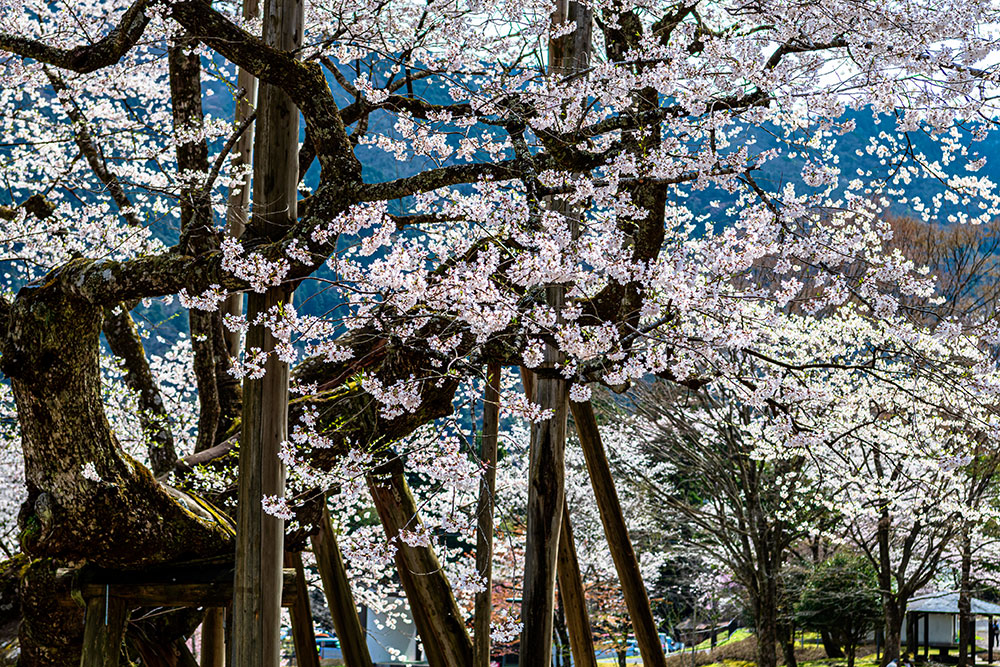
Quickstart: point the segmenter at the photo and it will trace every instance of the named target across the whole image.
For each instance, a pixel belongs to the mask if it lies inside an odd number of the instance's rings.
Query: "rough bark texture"
[[[776,667],[777,659],[775,650],[777,639],[777,594],[776,587],[766,586],[754,602],[754,614],[757,643],[756,654],[758,667]]]

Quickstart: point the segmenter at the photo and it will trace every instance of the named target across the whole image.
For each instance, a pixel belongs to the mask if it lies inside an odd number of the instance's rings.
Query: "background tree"
[[[882,620],[877,577],[870,563],[864,558],[841,551],[817,566],[810,576],[795,609],[798,620],[803,627],[817,631],[828,631],[839,645],[845,648],[848,667],[853,667],[857,648]]]

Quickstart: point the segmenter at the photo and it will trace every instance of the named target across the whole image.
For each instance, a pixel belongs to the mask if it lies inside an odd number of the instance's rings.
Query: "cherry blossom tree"
[[[955,361],[933,343],[966,337],[965,323],[949,320],[930,327],[910,309],[932,294],[933,282],[888,241],[893,229],[881,213],[908,198],[901,186],[920,182],[937,193],[916,203],[924,214],[971,225],[992,219],[999,200],[976,147],[994,128],[996,70],[984,59],[996,46],[997,5],[990,0],[949,0],[926,6],[870,0],[654,3],[613,0],[574,4],[586,21],[552,19],[553,4],[514,0],[492,5],[472,0],[306,3],[302,47],[289,50],[264,38],[261,25],[232,5],[194,0],[88,0],[68,7],[48,2],[0,3],[0,120],[6,285],[0,308],[0,368],[11,384],[25,482],[17,542],[31,564],[20,571],[22,663],[60,666],[79,660],[80,615],[47,613],[40,600],[59,596],[56,568],[73,564],[132,569],[233,551],[231,528],[185,503],[126,448],[130,431],[156,473],[168,471],[192,435],[202,461],[231,452],[240,398],[233,379],[253,381],[279,362],[295,364],[288,441],[280,455],[307,488],[326,489],[339,474],[347,494],[369,494],[382,531],[368,530],[369,549],[393,564],[432,664],[468,664],[472,648],[458,603],[475,572],[444,568],[407,478],[413,434],[453,415],[488,363],[529,367],[582,403],[596,383],[620,390],[651,374],[688,387],[721,382],[757,405],[811,400],[796,381],[812,369],[862,365],[867,354],[930,373]],[[245,186],[246,161],[231,159],[254,117],[232,123],[232,102],[246,99],[235,67],[284,93],[301,114],[305,134],[296,156],[305,182],[282,230],[221,239],[222,220],[232,191]],[[141,319],[176,294],[190,317],[190,364],[198,392],[178,416],[163,409],[168,390],[131,320]],[[218,307],[233,295],[307,285],[329,297],[322,309],[283,301],[244,316]],[[531,652],[548,656],[555,581],[548,575],[529,580]],[[886,125],[863,146],[863,173],[840,173],[836,149],[864,115]],[[569,73],[548,63],[549,45],[593,33],[591,62]],[[983,404],[995,393],[993,361],[970,343],[965,386]],[[562,503],[553,508],[522,552],[551,563]],[[115,423],[102,354],[120,358],[128,425]],[[478,478],[448,469],[471,456],[441,456],[424,463],[423,474],[463,479],[474,497]],[[549,411],[508,391],[500,404],[555,432]],[[307,505],[304,492],[265,499],[270,513],[292,518]],[[264,327],[275,347],[250,343],[232,360],[231,333]],[[831,439],[863,409],[857,404],[807,437]],[[851,325],[876,333],[837,353]],[[810,317],[848,309],[841,330]],[[995,341],[996,323],[982,321],[973,335]],[[783,311],[792,304],[803,314],[790,330]],[[765,258],[775,280],[753,281]]]

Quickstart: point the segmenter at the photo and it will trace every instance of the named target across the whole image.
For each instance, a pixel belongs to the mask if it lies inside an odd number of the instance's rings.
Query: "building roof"
[[[959,614],[958,604],[959,596],[958,592],[946,592],[920,596],[913,598],[907,606],[907,612],[951,614]],[[990,603],[976,598],[971,598],[971,612],[976,615],[993,615],[1000,616],[1000,605]]]

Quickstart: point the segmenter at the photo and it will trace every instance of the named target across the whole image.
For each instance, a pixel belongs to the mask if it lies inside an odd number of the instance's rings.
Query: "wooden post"
[[[573,661],[574,667],[597,667],[596,657],[591,627],[586,607],[586,602],[568,507],[564,497],[563,522],[560,537],[557,573]]]
[[[564,499],[564,455],[568,406],[568,383],[556,373],[565,355],[556,347],[546,344],[542,364],[548,375],[536,377],[533,399],[544,410],[552,410],[553,416],[544,422],[532,424],[529,457],[529,479],[521,620],[523,625],[519,664],[545,666],[551,661],[555,583]],[[549,41],[549,74],[560,77],[585,70],[589,62],[592,16],[589,9],[574,0],[556,0],[552,18],[553,25],[563,25],[574,20],[577,26],[572,33]],[[546,302],[560,320],[565,298],[565,284],[552,284],[546,287]],[[574,213],[565,201],[550,201],[548,208],[564,212],[573,237],[578,234],[578,224],[574,220]]]
[[[312,537],[313,548],[335,630],[340,642],[344,659],[347,667],[372,667],[372,661],[368,651],[365,632],[360,620],[330,516],[324,502],[319,532]]]
[[[407,598],[412,616],[431,667],[465,666],[472,663],[472,645],[461,614],[443,569],[432,547],[426,546],[411,546],[400,540],[394,557],[399,577]],[[407,484],[401,459],[394,456],[379,464],[368,476],[368,485],[387,538],[395,539],[401,530],[416,530],[420,525],[417,506]]]
[[[993,620],[993,616],[991,615],[987,617],[988,619],[988,664],[992,664],[993,662],[994,631]]]
[[[125,627],[129,613],[128,603],[122,598],[110,596],[106,590],[105,596],[94,596],[87,600],[85,616],[84,641],[80,667],[118,667],[120,660]]]
[[[568,384],[564,379],[538,377],[533,400],[544,410],[552,410],[553,416],[544,422],[532,424],[529,460],[529,480],[523,590],[521,620],[523,624],[519,664],[546,665],[551,658],[555,584],[559,541],[564,501],[564,454],[568,405]],[[562,308],[564,287],[555,285],[547,288],[547,303],[558,312]],[[546,346],[544,367],[554,370],[563,357],[557,349]]]
[[[473,650],[473,667],[490,667],[490,640],[492,609],[492,593],[493,521],[495,484],[498,447],[499,408],[502,367],[497,363],[490,363],[487,368],[487,379],[484,396],[483,429],[480,450],[480,460],[485,466],[477,508],[478,521],[476,555],[476,570],[484,579],[486,589],[475,596]]]
[[[976,648],[975,625],[976,615],[971,615],[968,621],[969,651],[970,649],[970,663],[971,667],[976,667]]]
[[[305,578],[301,552],[287,552],[285,556],[285,566],[293,569],[295,573],[296,588],[294,601],[289,610],[296,660],[296,667],[319,667],[320,663],[313,624],[313,618],[308,593],[308,585]]]
[[[929,613],[924,613],[924,658],[926,662],[929,658]]]
[[[269,352],[263,378],[245,380],[239,464],[239,496],[233,630],[232,664],[241,667],[277,667],[280,659],[280,611],[284,521],[263,511],[263,496],[284,496],[284,468],[278,456],[279,445],[287,437],[288,366],[274,355],[275,339],[263,326],[253,326],[247,334],[247,346]],[[253,185],[254,213],[250,223],[256,236],[272,240],[280,237],[296,219],[298,151],[298,111],[287,95],[274,86],[260,85]],[[265,0],[263,20],[264,43],[289,52],[301,46],[303,15],[302,0]],[[264,294],[251,292],[248,299],[248,318],[251,322],[260,314],[289,303],[292,291],[283,286],[269,288]]]
[[[240,183],[231,190],[228,198],[226,218],[226,234],[238,239],[242,234],[248,219],[251,179],[248,173]],[[241,67],[238,70],[237,86],[242,95],[235,102],[234,127],[240,127],[252,113],[257,94],[257,80],[250,72]],[[232,169],[237,170],[252,164],[252,155],[254,139],[254,128],[249,126],[239,139],[233,149]],[[243,315],[243,294],[233,294],[228,296],[223,306],[223,312],[236,316]],[[225,335],[227,349],[231,357],[237,357],[240,349],[240,333],[226,330]],[[259,0],[243,0],[243,18],[249,21],[259,17]]]
[[[573,402],[571,406],[575,426],[585,458],[588,471],[608,545],[617,573],[644,665],[652,667],[666,667],[665,658],[639,566],[627,529],[592,404],[588,401],[583,403]]]
[[[209,607],[202,623],[201,639],[202,639],[200,662],[201,667],[225,667],[225,607]]]

